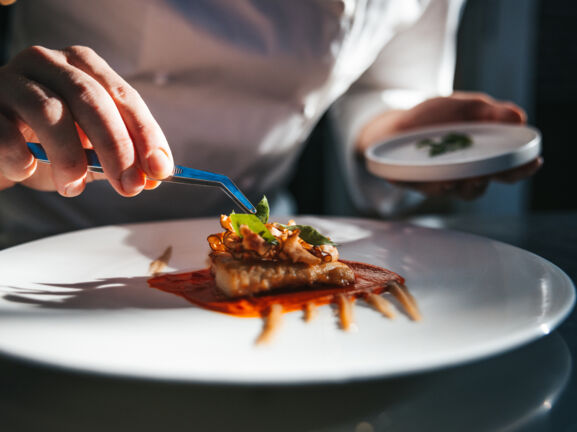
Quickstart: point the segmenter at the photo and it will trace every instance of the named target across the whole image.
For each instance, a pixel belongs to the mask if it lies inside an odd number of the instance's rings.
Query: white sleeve
[[[421,194],[392,186],[388,183],[369,174],[364,167],[364,161],[357,157],[354,148],[359,132],[369,121],[387,110],[410,108],[430,97],[450,94],[452,90],[456,52],[456,36],[463,0],[430,0],[415,23],[399,32],[384,46],[371,66],[331,108],[329,115],[336,132],[339,158],[350,197],[357,209],[364,213],[377,213],[382,216],[390,216],[407,211],[424,200]]]

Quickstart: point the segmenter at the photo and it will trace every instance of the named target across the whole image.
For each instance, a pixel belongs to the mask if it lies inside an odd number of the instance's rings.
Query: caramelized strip
[[[353,309],[351,300],[343,294],[338,294],[335,296],[338,307],[340,321],[342,330],[349,331],[353,321]]]
[[[393,311],[391,303],[383,297],[377,294],[369,293],[366,297],[366,301],[384,316],[390,319],[394,319],[395,315]]]
[[[411,319],[415,321],[421,321],[421,315],[419,311],[416,303],[413,297],[408,292],[406,287],[395,282],[391,282],[389,285],[389,290],[392,295],[397,299]]]
[[[304,311],[304,318],[305,322],[309,322],[313,320],[316,316],[317,315],[317,311],[316,304],[313,302],[308,302],[305,304]]]
[[[269,343],[278,329],[281,323],[282,319],[283,308],[281,304],[275,303],[270,306],[264,319],[264,323],[262,332],[258,337],[256,341],[257,345]]]
[[[162,273],[166,266],[167,266],[172,254],[172,246],[168,246],[162,254],[156,259],[151,262],[149,266],[149,274],[153,276],[157,276]]]

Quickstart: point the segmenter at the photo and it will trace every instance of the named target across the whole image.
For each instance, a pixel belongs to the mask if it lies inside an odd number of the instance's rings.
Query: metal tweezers
[[[166,182],[192,184],[218,187],[222,190],[242,209],[250,213],[255,213],[256,209],[252,204],[234,183],[227,176],[211,172],[199,170],[177,165],[176,164],[172,175],[164,179],[151,179]],[[103,169],[95,151],[91,149],[85,149],[88,166],[88,171],[102,173]],[[29,150],[38,161],[46,163],[50,162],[44,149],[40,144],[29,142],[27,144]]]

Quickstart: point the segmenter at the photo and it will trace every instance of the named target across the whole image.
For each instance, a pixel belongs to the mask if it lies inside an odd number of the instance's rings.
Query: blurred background
[[[577,209],[577,196],[569,186],[575,182],[571,177],[573,165],[573,117],[577,100],[577,2],[570,0],[468,0],[464,9],[458,37],[458,56],[455,80],[455,89],[482,91],[500,99],[513,101],[523,107],[528,114],[529,123],[542,130],[545,165],[535,177],[521,184],[510,185],[492,184],[483,198],[470,202],[455,200],[430,200],[418,209],[418,213],[502,214],[515,215],[527,212],[570,210]],[[301,158],[290,188],[296,199],[299,213],[318,214],[354,215],[355,211],[344,193],[345,188],[331,155],[332,137],[330,123],[325,116],[315,129]],[[0,41],[5,28],[10,7],[0,7]],[[4,45],[0,43],[0,62],[5,59]],[[12,0],[1,0],[6,4]]]
[[[458,38],[458,54],[454,89],[486,92],[496,98],[515,102],[526,110],[529,123],[542,131],[545,164],[538,174],[530,180],[514,185],[492,184],[483,198],[474,201],[442,200],[429,201],[419,209],[419,213],[501,214],[514,215],[530,212],[572,210],[577,209],[577,194],[569,187],[576,182],[571,176],[574,163],[572,157],[575,153],[573,139],[575,125],[573,118],[576,111],[577,91],[577,4],[574,0],[468,0],[463,12]],[[351,203],[341,195],[345,188],[332,164],[321,163],[331,159],[329,148],[333,139],[328,118],[323,118],[309,140],[309,144],[301,158],[298,173],[292,182],[291,189],[297,199],[300,213],[355,215]],[[311,184],[311,174],[323,165],[325,170],[316,183]]]

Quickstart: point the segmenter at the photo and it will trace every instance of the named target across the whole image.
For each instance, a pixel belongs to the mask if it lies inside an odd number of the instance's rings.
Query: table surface
[[[88,375],[31,364],[0,356],[0,429],[8,431],[155,431],[159,430],[292,431],[435,431],[577,431],[577,378],[571,373],[577,358],[577,314],[575,310],[558,329],[540,340],[500,356],[466,365],[407,377],[340,384],[272,387],[216,386],[161,382]],[[412,222],[419,224],[471,232],[521,247],[553,262],[566,272],[573,281],[577,281],[577,212],[505,216],[420,217]]]

